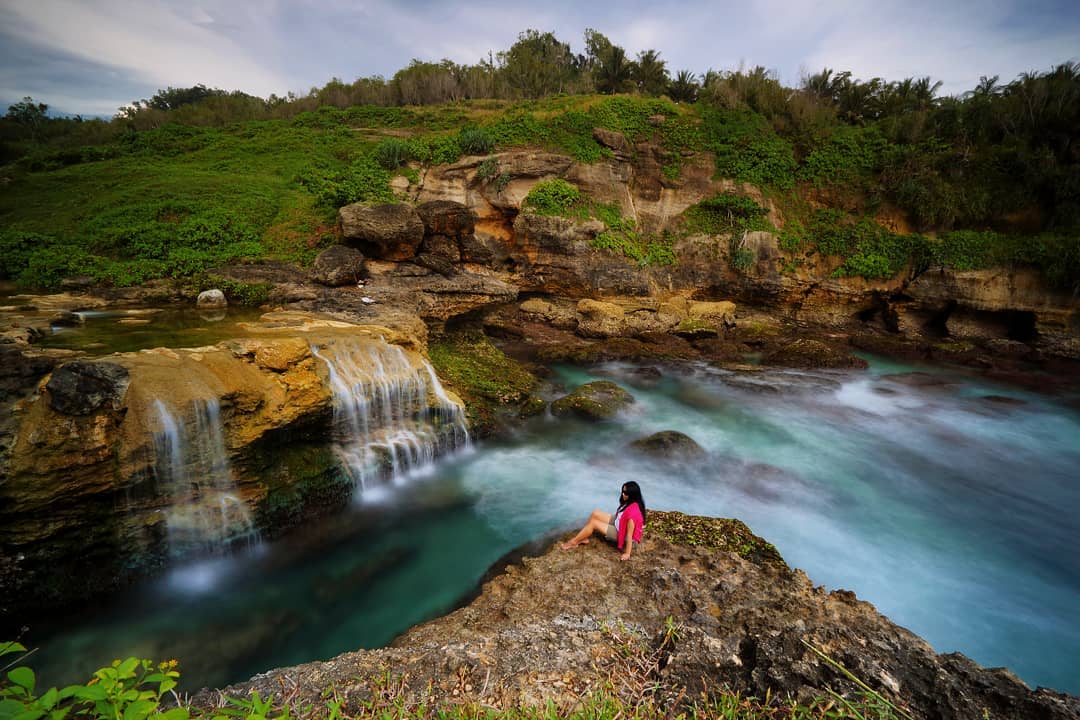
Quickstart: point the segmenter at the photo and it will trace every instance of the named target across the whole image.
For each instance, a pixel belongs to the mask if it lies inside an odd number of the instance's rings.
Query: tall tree
[[[536,98],[565,91],[576,71],[576,60],[568,44],[560,42],[551,32],[542,33],[532,28],[519,34],[518,39],[510,49],[499,54],[508,85],[521,97]]]
[[[33,142],[38,140],[39,133],[47,118],[48,105],[44,103],[35,103],[32,97],[26,96],[23,100],[8,107],[6,118],[11,120],[23,127],[28,131]]]
[[[652,48],[638,53],[637,59],[633,71],[633,79],[637,89],[641,93],[646,95],[657,96],[662,94],[666,91],[669,80],[669,74],[666,68],[666,62],[660,59],[660,53]]]
[[[668,93],[672,100],[679,102],[695,102],[698,96],[699,88],[694,75],[690,70],[680,70],[668,86]]]
[[[601,59],[598,67],[594,70],[593,74],[596,90],[601,93],[610,94],[629,91],[632,87],[635,69],[633,62],[628,60],[623,48],[612,45]]]

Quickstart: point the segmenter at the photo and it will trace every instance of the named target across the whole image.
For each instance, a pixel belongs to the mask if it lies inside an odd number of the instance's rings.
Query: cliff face
[[[802,572],[789,570],[772,549],[738,522],[650,512],[649,533],[629,562],[621,562],[614,548],[598,539],[568,552],[547,540],[541,555],[508,566],[483,586],[481,594],[468,606],[407,631],[388,648],[344,654],[329,661],[270,671],[223,692],[236,697],[257,689],[263,697],[282,698],[286,688],[294,701],[317,701],[326,687],[335,686],[350,705],[370,699],[381,682],[398,689],[403,703],[432,706],[468,702],[503,708],[552,702],[567,711],[584,703],[590,693],[607,686],[629,704],[647,698],[668,707],[691,702],[722,688],[760,697],[790,694],[805,700],[832,690],[851,696],[859,689],[806,644],[840,663],[877,692],[918,718],[941,718],[1076,718],[1080,712],[1080,699],[1045,690],[1032,691],[1007,670],[985,670],[960,654],[938,655],[925,641],[897,626],[849,591],[816,588]],[[719,539],[718,547],[685,545],[689,537]],[[217,692],[203,691],[195,703],[208,706],[220,701]]]
[[[781,249],[776,236],[767,232],[747,232],[740,245],[752,258],[751,265],[734,268],[727,236],[687,235],[681,228],[681,214],[690,206],[723,191],[748,196],[768,211],[768,220],[777,228],[785,226],[782,212],[755,187],[712,177],[712,162],[704,156],[685,157],[678,179],[664,176],[654,148],[645,142],[631,149],[624,139],[605,139],[613,156],[589,165],[552,153],[514,151],[427,169],[416,185],[397,187],[403,198],[415,203],[425,219],[424,240],[415,239],[417,250],[403,255],[399,244],[389,254],[372,245],[374,238],[344,234],[387,263],[373,265],[373,279],[406,276],[419,295],[429,291],[444,299],[460,284],[471,303],[447,311],[445,302],[429,302],[420,315],[440,321],[490,302],[509,300],[505,287],[517,292],[565,298],[627,298],[727,300],[763,308],[796,322],[835,327],[861,323],[887,333],[927,341],[1023,343],[1029,350],[1061,358],[1080,359],[1080,298],[1049,289],[1037,272],[1023,269],[962,272],[935,270],[919,273],[909,269],[885,280],[833,277],[841,259]],[[617,252],[596,249],[589,244],[605,229],[600,221],[536,215],[522,208],[523,200],[537,181],[562,177],[594,201],[615,204],[641,234],[675,232],[675,264],[642,266]],[[464,232],[446,235],[434,229],[424,208],[435,206],[473,215]]]
[[[348,501],[354,486],[335,458],[332,440],[346,441],[335,421],[335,394],[343,383],[367,382],[390,396],[399,385],[411,390],[394,399],[400,406],[374,417],[368,430],[374,438],[392,418],[418,416],[447,402],[414,381],[428,376],[422,354],[399,346],[422,348],[417,338],[386,327],[357,325],[281,312],[250,328],[250,336],[201,348],[151,350],[59,364],[30,396],[15,404],[16,424],[0,482],[0,575],[5,592],[0,611],[10,617],[49,605],[61,605],[150,571],[165,563],[168,556],[246,541],[255,533],[278,534],[306,516]],[[356,375],[343,381],[334,374],[346,371]]]

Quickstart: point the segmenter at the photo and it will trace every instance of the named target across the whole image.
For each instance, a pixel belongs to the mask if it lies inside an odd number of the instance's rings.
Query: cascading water
[[[248,507],[238,496],[226,453],[218,399],[193,400],[190,406],[190,419],[178,418],[163,401],[155,399],[154,406],[162,429],[153,436],[156,456],[155,469],[160,484],[169,490],[170,504],[166,512],[166,523],[170,550],[177,555],[219,551],[237,543],[256,544],[259,538]]]
[[[372,483],[388,480],[396,482],[408,475],[431,467],[436,457],[469,445],[470,441],[463,409],[448,397],[430,365],[422,360],[418,368],[400,347],[383,342],[340,340],[311,350],[327,365],[334,403],[334,436],[338,451],[356,486],[363,491]]]

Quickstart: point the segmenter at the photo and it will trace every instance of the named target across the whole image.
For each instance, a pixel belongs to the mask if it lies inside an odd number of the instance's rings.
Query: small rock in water
[[[365,296],[361,298],[362,303],[367,304],[367,305],[375,303],[374,299],[370,297]]]
[[[210,289],[200,293],[195,304],[199,308],[220,308],[228,305],[225,295],[220,289]]]

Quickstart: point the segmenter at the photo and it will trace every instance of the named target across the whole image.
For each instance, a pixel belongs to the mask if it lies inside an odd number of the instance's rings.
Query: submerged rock
[[[796,340],[765,356],[762,360],[762,364],[766,365],[802,368],[866,368],[869,364],[864,360],[820,341],[806,338]]]
[[[570,394],[554,401],[551,406],[552,413],[557,416],[575,416],[582,419],[593,421],[609,419],[622,409],[635,402],[633,396],[614,383],[607,381],[595,381],[579,386]]]
[[[634,440],[628,446],[637,452],[659,458],[677,460],[688,460],[699,459],[705,455],[705,451],[694,439],[683,433],[669,430],[655,433],[647,437]]]

